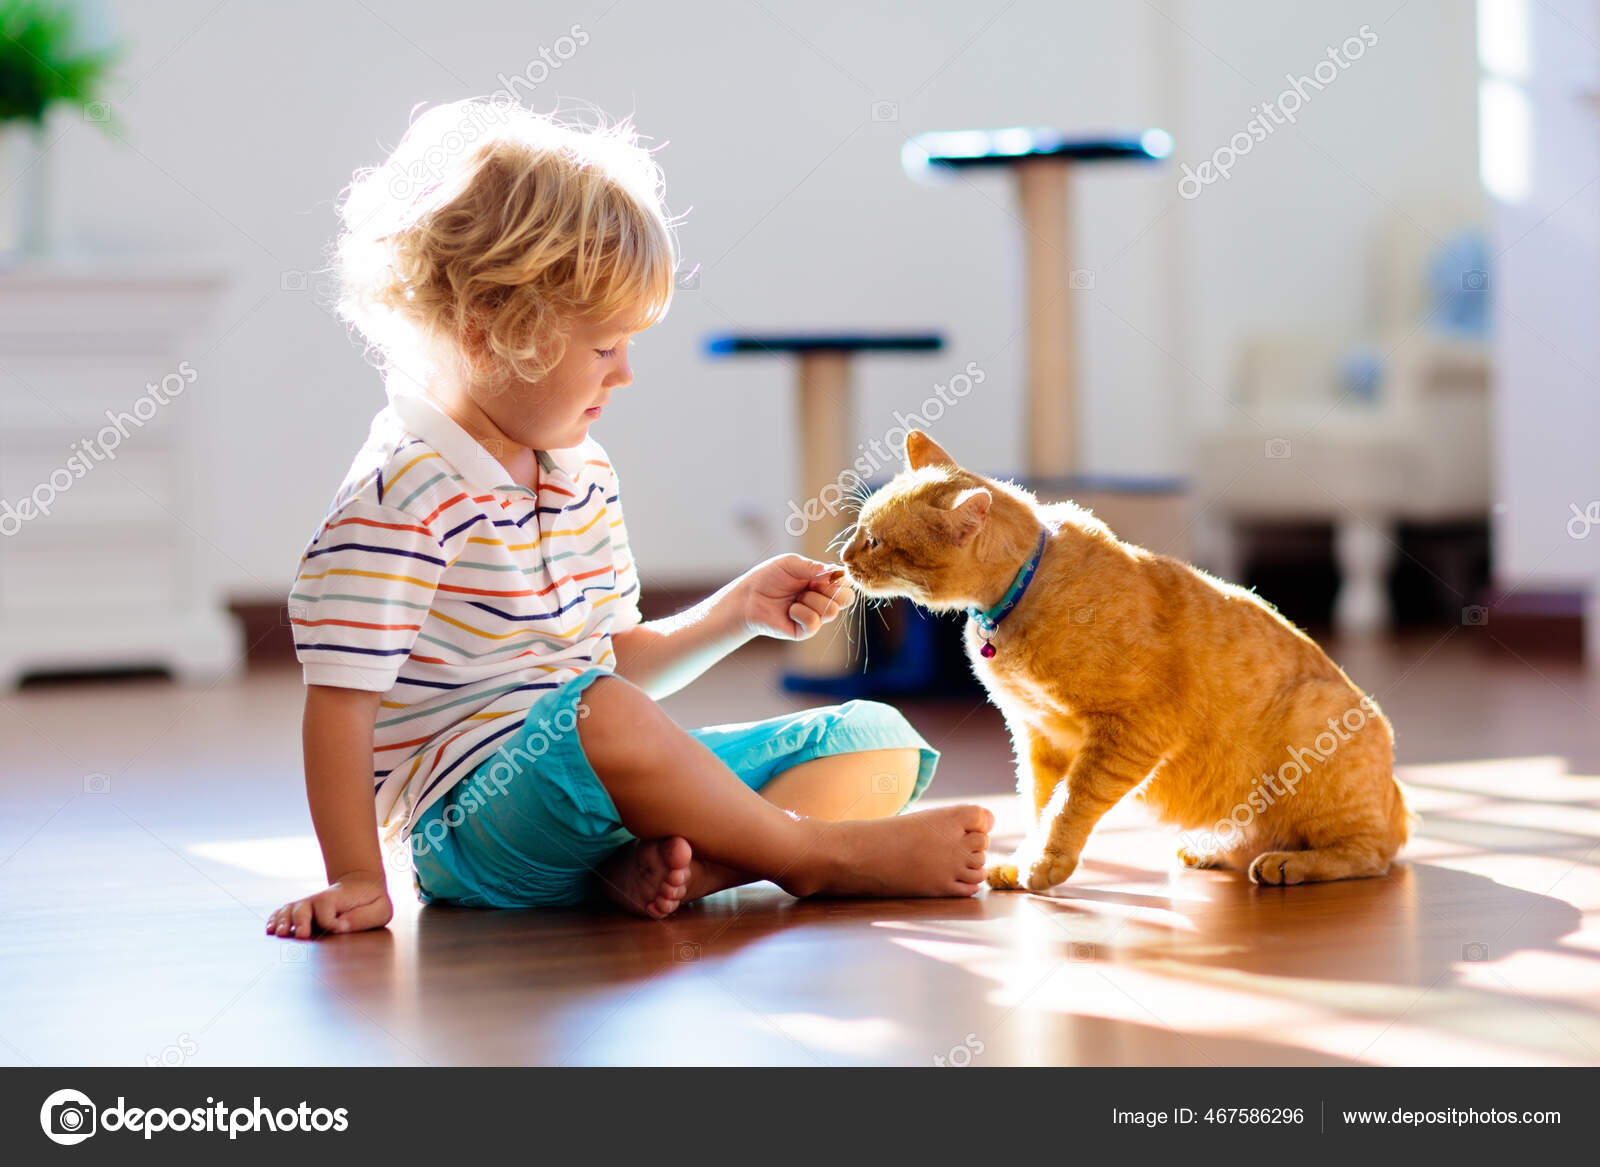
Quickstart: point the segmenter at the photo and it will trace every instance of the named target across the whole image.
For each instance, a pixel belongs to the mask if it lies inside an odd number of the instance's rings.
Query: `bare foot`
[[[820,833],[814,850],[818,862],[792,877],[775,877],[782,887],[796,895],[825,894],[892,898],[973,895],[984,881],[986,853],[995,816],[978,805],[963,805],[877,819],[815,824]]]
[[[692,860],[690,867],[690,876],[682,903],[687,904],[723,890],[758,881],[758,877],[729,866],[697,857]]]
[[[599,870],[602,887],[610,898],[625,910],[656,920],[664,919],[680,907],[688,893],[693,861],[692,849],[686,839],[675,836],[668,838],[636,841],[621,848],[606,860]]]

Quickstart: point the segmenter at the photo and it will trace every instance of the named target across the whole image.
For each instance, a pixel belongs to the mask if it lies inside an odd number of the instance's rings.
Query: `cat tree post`
[[[1015,168],[1016,189],[1024,226],[1024,241],[1027,318],[1026,453],[1029,474],[1067,475],[1076,469],[1079,424],[1074,376],[1076,355],[1074,314],[1070,311],[1072,283],[1069,250],[1070,175],[1066,166],[1045,159],[1020,162]]]
[[[790,527],[801,555],[830,563],[829,543],[849,518],[835,506],[838,496],[849,487],[857,454],[852,438],[851,363],[855,354],[873,352],[929,352],[943,348],[943,338],[936,334],[732,334],[709,337],[706,351],[713,356],[754,355],[789,355],[797,358],[796,431],[798,436],[799,492],[787,521],[801,515],[798,534]],[[852,675],[856,647],[837,624],[808,640],[791,645],[785,687],[812,692],[844,693],[858,682]]]
[[[1071,172],[1080,165],[1113,160],[1158,161],[1167,157],[1173,144],[1167,132],[1154,128],[1136,136],[1068,138],[1054,129],[1020,128],[929,133],[909,138],[902,150],[902,164],[913,177],[981,168],[1008,168],[1014,177],[1024,233],[1026,330],[1028,337],[1026,416],[1027,475],[1031,478],[1061,478],[1078,472],[1080,462],[1074,318],[1070,293],[1073,289],[1069,220]]]

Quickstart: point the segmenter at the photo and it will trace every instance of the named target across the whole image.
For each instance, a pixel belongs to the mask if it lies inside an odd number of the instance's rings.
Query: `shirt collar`
[[[391,407],[404,426],[435,449],[475,488],[489,492],[498,488],[527,489],[524,485],[516,482],[494,454],[480,443],[422,391],[396,382],[392,377],[387,386]],[[535,450],[543,474],[555,473],[570,478],[574,451]]]

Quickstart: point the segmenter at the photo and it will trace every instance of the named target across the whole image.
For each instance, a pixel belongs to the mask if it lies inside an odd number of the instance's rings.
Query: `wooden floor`
[[[306,945],[262,936],[266,911],[317,886],[320,867],[299,784],[299,678],[292,672],[204,689],[149,683],[39,689],[0,698],[0,1062],[16,1064],[937,1064],[1563,1064],[1600,1062],[1600,679],[1569,664],[1517,657],[1480,628],[1334,650],[1390,714],[1423,831],[1387,879],[1261,890],[1228,873],[1173,871],[1173,835],[1121,810],[1092,837],[1082,868],[1054,895],[985,894],[968,901],[794,902],[769,884],[728,892],[661,924],[602,914],[422,910],[403,894],[390,930]],[[984,704],[910,705],[911,717],[946,755],[933,792],[945,798],[979,796],[1015,831],[1006,740],[998,718]],[[669,707],[685,723],[742,720],[793,706],[770,686],[776,658],[755,651],[731,660]]]

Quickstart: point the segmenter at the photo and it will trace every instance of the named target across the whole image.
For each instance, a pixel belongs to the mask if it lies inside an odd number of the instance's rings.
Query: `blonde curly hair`
[[[338,316],[359,331],[381,368],[428,367],[443,358],[470,375],[482,375],[481,359],[490,361],[490,374],[535,381],[561,361],[571,323],[626,317],[637,331],[659,320],[671,304],[677,261],[673,224],[663,204],[664,176],[628,121],[585,125],[540,114],[505,99],[470,99],[432,108],[415,119],[385,164],[357,171],[338,209],[341,225],[333,256]]]

